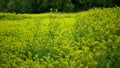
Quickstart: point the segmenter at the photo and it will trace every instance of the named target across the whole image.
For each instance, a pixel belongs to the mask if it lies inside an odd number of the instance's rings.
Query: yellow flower
[[[93,62],[96,66],[98,62],[96,61]]]
[[[66,61],[63,63],[66,65],[69,63]]]
[[[89,57],[92,61],[93,57],[93,53],[89,53]]]
[[[100,56],[100,53],[98,52],[97,51],[96,56]]]

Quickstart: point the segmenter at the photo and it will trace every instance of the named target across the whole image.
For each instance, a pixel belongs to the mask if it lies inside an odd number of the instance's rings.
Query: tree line
[[[86,10],[90,9],[94,7],[114,7],[116,4],[116,6],[120,6],[120,0],[0,0],[0,12],[9,12],[24,13],[37,13],[50,12],[50,10],[51,8],[53,12],[54,11],[56,10],[60,12],[75,12],[79,11]]]

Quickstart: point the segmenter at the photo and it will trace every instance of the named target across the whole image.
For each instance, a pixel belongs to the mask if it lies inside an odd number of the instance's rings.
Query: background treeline
[[[116,4],[116,6],[120,6],[120,0],[0,0],[0,12],[9,12],[24,13],[37,13],[50,12],[50,8],[52,12],[53,11],[66,12],[73,12],[85,10],[95,7],[114,7]]]

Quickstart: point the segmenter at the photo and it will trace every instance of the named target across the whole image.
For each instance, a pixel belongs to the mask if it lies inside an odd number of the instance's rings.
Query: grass
[[[89,11],[78,13],[71,13],[67,14],[67,13],[60,14],[55,13],[37,14],[17,14],[17,15],[13,13],[0,13],[0,68],[119,68],[120,66],[120,37],[120,9],[119,7],[115,7],[113,8],[106,8],[102,9],[98,8],[90,9]]]

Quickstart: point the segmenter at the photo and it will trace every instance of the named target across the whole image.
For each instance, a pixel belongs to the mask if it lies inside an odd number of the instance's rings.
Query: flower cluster
[[[8,13],[0,13],[0,68],[117,68],[120,66],[119,62],[120,62],[120,14],[120,9],[119,7],[115,7],[113,8],[105,8],[99,9],[101,8],[95,8],[85,12],[76,13],[64,14],[51,13],[49,14],[37,14],[39,15],[33,14],[19,14],[17,15]]]

